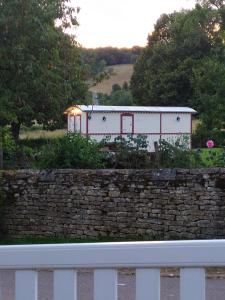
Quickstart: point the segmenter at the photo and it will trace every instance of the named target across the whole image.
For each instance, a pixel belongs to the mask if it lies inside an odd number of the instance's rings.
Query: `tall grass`
[[[56,138],[61,137],[65,135],[67,131],[66,129],[60,129],[52,131],[45,130],[39,129],[35,130],[27,130],[23,131],[22,129],[20,136],[20,139],[24,140],[25,139],[34,139],[47,138],[45,139]]]

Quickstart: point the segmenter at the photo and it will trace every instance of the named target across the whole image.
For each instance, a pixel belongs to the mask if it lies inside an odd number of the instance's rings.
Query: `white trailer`
[[[110,141],[114,141],[117,136],[121,136],[134,135],[132,136],[142,135],[146,136],[149,144],[149,151],[154,151],[154,142],[164,139],[170,142],[173,142],[179,138],[186,136],[188,141],[188,147],[191,148],[192,120],[192,114],[196,113],[196,111],[187,107],[173,107],[127,106],[112,106],[90,105],[77,105],[68,108],[65,112],[68,116],[68,131],[81,133],[82,135],[89,136],[98,141],[110,135]]]

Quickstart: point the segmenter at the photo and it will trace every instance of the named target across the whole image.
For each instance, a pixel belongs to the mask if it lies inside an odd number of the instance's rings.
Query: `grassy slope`
[[[107,79],[93,87],[90,88],[91,91],[94,91],[100,93],[105,93],[110,94],[110,93],[112,89],[112,85],[115,84],[123,85],[123,84],[125,81],[129,83],[131,77],[133,72],[133,65],[131,64],[125,64],[121,65],[116,65],[109,67],[112,68],[113,68],[113,74],[109,77],[111,78]]]

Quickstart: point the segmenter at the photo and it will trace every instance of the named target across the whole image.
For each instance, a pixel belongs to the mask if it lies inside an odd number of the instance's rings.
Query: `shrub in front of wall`
[[[131,168],[137,169],[150,168],[152,165],[150,158],[149,152],[147,151],[148,147],[148,145],[147,136],[142,135],[138,135],[135,137],[131,135],[129,135],[126,137],[119,136],[114,139],[114,141],[116,148],[116,152],[115,152],[113,164],[111,164],[111,167],[125,169],[123,168],[133,169]]]
[[[189,149],[188,148],[188,138],[184,137],[182,138],[178,138],[174,143],[170,143],[167,141],[162,139],[159,143],[158,152],[156,156],[157,163],[158,167],[163,168],[192,168],[199,167],[203,166],[202,163],[201,153],[198,151],[193,151]]]
[[[103,162],[104,154],[100,150],[101,144],[98,143],[88,138],[84,137],[79,134],[73,133],[67,133],[64,137],[55,139],[56,140],[51,141],[46,145],[41,148],[40,153],[38,158],[39,162],[39,167],[44,169],[45,168],[91,168],[89,169],[103,168],[104,166]]]

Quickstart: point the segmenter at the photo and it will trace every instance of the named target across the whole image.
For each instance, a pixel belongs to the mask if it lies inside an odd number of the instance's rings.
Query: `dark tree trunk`
[[[0,128],[0,170],[3,169],[3,131],[1,127]]]
[[[18,141],[19,137],[20,128],[21,124],[19,123],[12,122],[11,125],[11,129],[13,137],[15,141]]]

